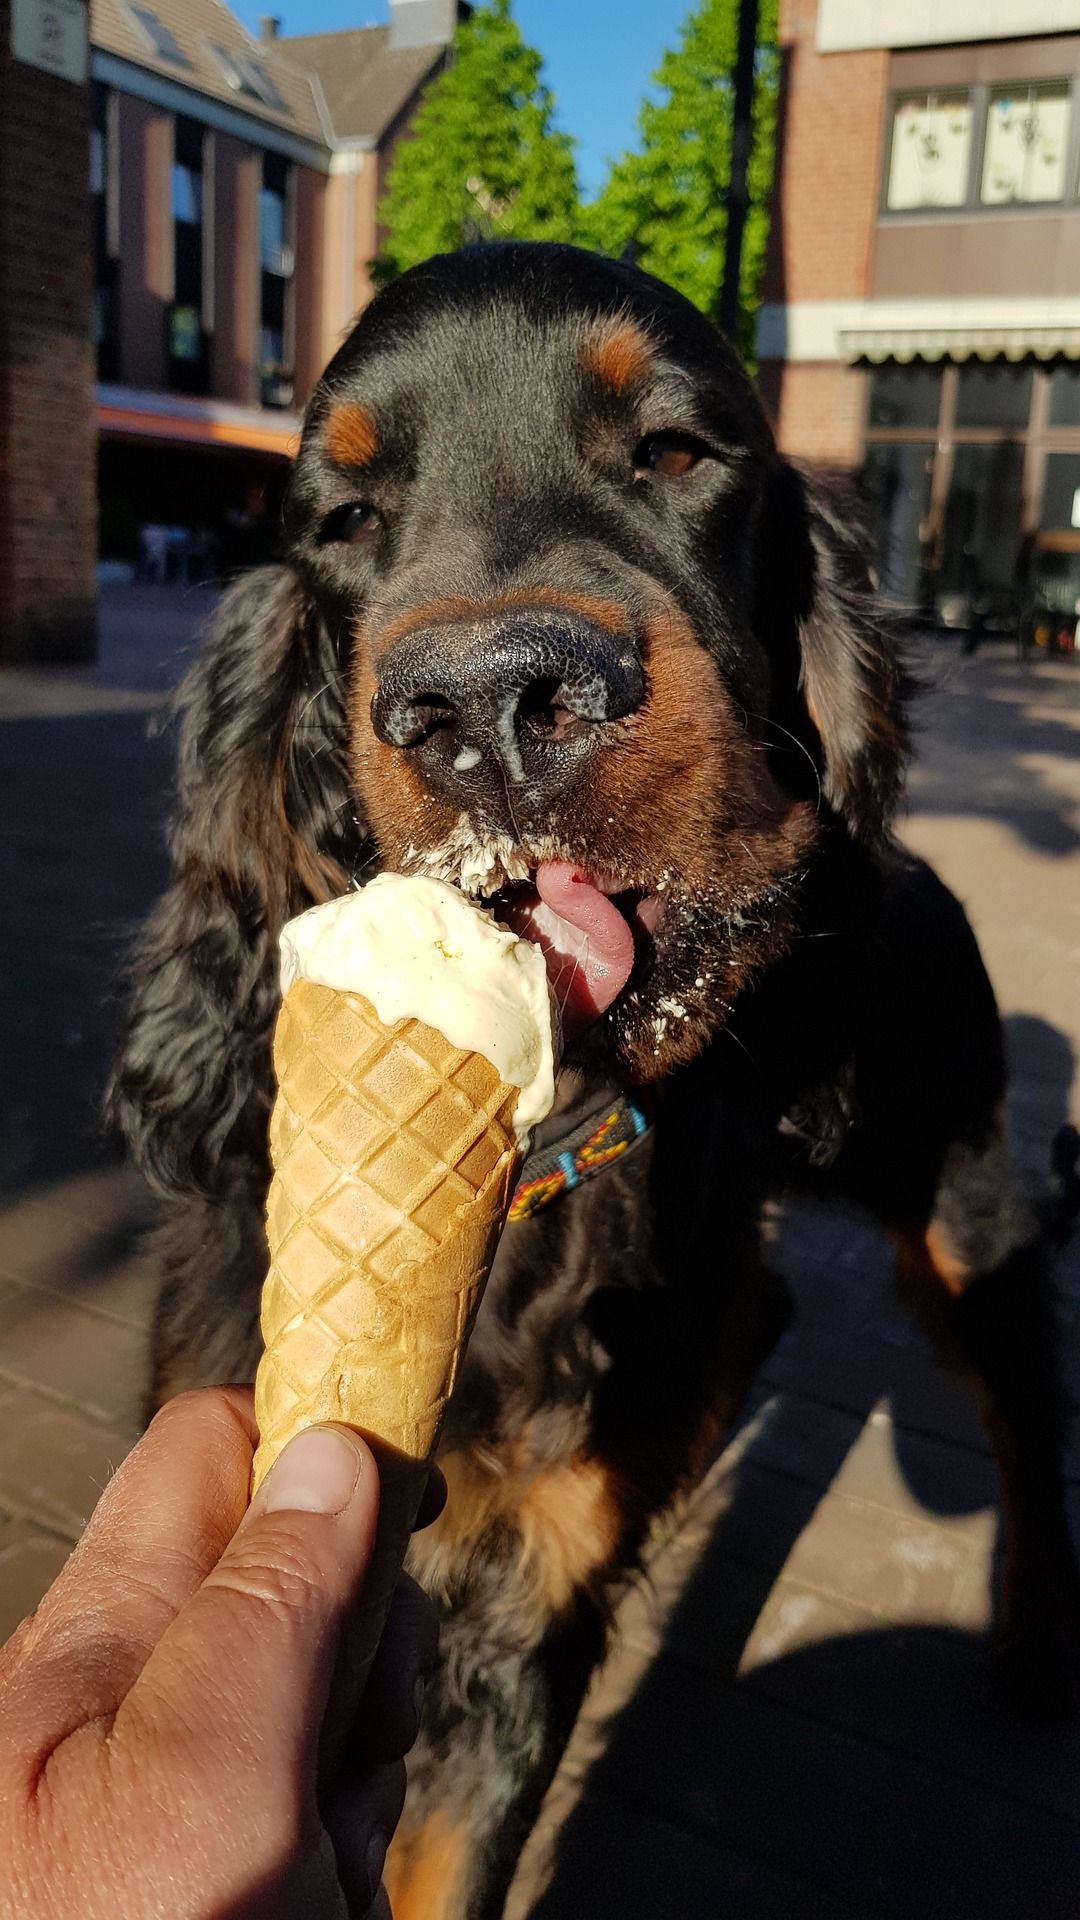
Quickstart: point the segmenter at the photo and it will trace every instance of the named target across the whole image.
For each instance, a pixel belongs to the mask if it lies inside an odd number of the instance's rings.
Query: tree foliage
[[[679,289],[705,312],[715,316],[722,282],[727,192],[730,176],[738,0],[703,0],[682,27],[678,45],[665,53],[654,79],[660,97],[644,99],[638,117],[640,148],[617,159],[597,200],[582,210],[578,233],[584,244],[633,262]],[[772,178],[779,62],[776,46],[777,0],[760,0],[748,214],[741,261],[739,345],[749,355],[753,344],[753,317],[758,303],[768,229],[768,201]]]
[[[553,97],[541,80],[542,56],[524,43],[510,10],[510,0],[490,0],[456,28],[448,67],[425,89],[411,129],[394,152],[378,217],[386,233],[375,268],[377,280],[387,281],[428,256],[477,240],[500,237],[566,241],[574,238],[579,209],[572,141],[552,127]]]

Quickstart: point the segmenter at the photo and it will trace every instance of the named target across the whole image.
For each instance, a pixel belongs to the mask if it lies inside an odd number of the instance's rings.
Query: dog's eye
[[[378,524],[378,516],[375,509],[368,502],[353,502],[338,508],[329,515],[323,524],[320,535],[320,543],[358,544],[367,538]]]
[[[634,467],[640,473],[657,472],[667,477],[682,477],[696,465],[706,451],[703,445],[691,436],[672,432],[648,436],[639,443],[634,456]]]

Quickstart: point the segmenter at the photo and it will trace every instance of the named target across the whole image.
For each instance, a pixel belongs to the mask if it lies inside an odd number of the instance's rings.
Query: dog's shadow
[[[649,1580],[625,1598],[613,1652],[586,1705],[514,1887],[507,1920],[731,1915],[733,1920],[792,1920],[795,1915],[1046,1920],[1075,1913],[1080,1847],[1080,1727],[1023,1729],[1005,1717],[994,1692],[987,1631],[996,1516],[994,1471],[972,1408],[938,1372],[921,1338],[893,1304],[890,1258],[872,1228],[835,1209],[798,1207],[782,1222],[777,1258],[796,1295],[796,1319],[761,1372],[741,1423],[676,1530],[652,1555]],[[1019,1016],[1009,1023],[1018,1160],[1034,1190],[1055,1127],[1065,1117],[1074,1061],[1066,1038],[1038,1018]],[[1075,1405],[1080,1250],[1075,1241],[1058,1271],[1067,1385]]]

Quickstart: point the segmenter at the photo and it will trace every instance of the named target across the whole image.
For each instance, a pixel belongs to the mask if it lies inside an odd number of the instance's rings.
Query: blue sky
[[[524,37],[544,55],[546,80],[556,96],[559,125],[576,139],[579,177],[587,198],[603,183],[606,159],[634,142],[637,106],[665,47],[672,44],[693,0],[621,0],[616,9],[609,0],[516,0],[514,11]],[[236,5],[234,10],[254,34],[260,13],[278,12],[286,34],[346,28],[383,22],[387,16],[387,0],[266,0]]]

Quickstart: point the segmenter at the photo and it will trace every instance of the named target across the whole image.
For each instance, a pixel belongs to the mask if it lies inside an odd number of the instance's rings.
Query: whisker
[[[736,1044],[750,1062],[754,1065],[754,1057],[746,1045],[734,1030],[726,1024],[719,1030]],[[729,1003],[721,1002],[724,1013],[731,1015],[734,1010]]]
[[[551,988],[552,993],[559,1006],[560,1014],[564,1014],[577,973],[585,973],[584,960],[588,954],[590,936],[586,935],[580,954],[569,955],[570,976],[565,995],[560,1001],[559,996],[559,988],[567,969],[567,961],[563,964]]]
[[[752,713],[748,717],[759,721],[767,728],[771,728],[792,742],[804,756],[810,765],[813,772],[817,789],[817,810],[820,811],[823,798],[819,771],[811,753],[804,743],[788,729],[768,716]]]

